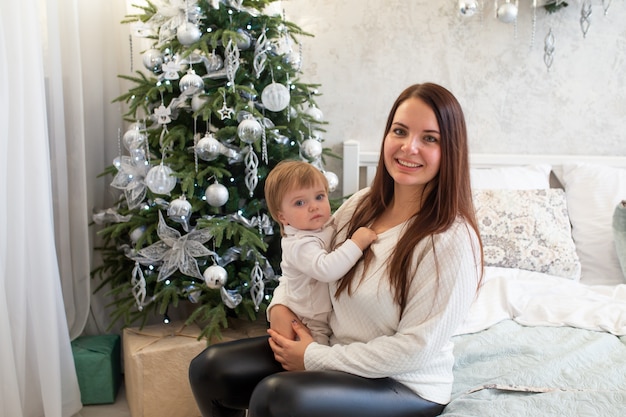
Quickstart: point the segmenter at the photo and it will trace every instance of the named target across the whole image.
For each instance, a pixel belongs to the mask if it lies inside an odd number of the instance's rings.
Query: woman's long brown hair
[[[482,265],[482,247],[473,205],[470,180],[467,129],[462,109],[456,98],[444,87],[431,83],[411,85],[401,93],[391,108],[386,125],[376,173],[369,192],[364,196],[347,225],[347,237],[351,236],[359,227],[371,224],[389,205],[394,195],[394,181],[385,166],[383,153],[384,141],[391,128],[396,111],[403,102],[410,98],[419,98],[434,111],[439,127],[440,134],[441,158],[439,173],[425,189],[428,194],[422,198],[422,208],[409,222],[388,261],[388,273],[391,285],[394,291],[394,298],[400,307],[400,312],[404,311],[414,271],[411,270],[414,249],[418,243],[448,229],[460,215],[475,231],[479,239],[481,258],[476,260]],[[338,297],[345,291],[351,294],[355,280],[355,267],[341,280],[334,296]],[[364,253],[364,272],[371,261],[370,251]]]

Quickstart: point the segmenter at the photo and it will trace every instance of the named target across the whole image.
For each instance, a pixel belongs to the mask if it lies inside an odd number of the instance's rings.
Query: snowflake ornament
[[[165,221],[161,212],[159,210],[159,221],[157,229],[157,233],[161,241],[157,242],[150,246],[140,250],[133,259],[141,263],[153,263],[162,262],[159,268],[158,281],[162,281],[169,277],[177,270],[188,276],[203,280],[203,276],[199,269],[198,263],[195,258],[210,256],[216,254],[202,245],[211,239],[212,235],[208,229],[196,229],[185,235],[181,235],[179,231],[168,226]]]
[[[112,187],[123,190],[126,198],[128,207],[131,209],[137,208],[143,201],[146,195],[146,189],[145,178],[150,168],[150,166],[145,157],[143,150],[138,149],[132,151],[132,156],[121,156],[118,171],[111,184]]]

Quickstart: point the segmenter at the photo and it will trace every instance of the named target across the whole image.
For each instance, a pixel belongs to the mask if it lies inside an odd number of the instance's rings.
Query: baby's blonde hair
[[[278,217],[282,201],[286,194],[295,189],[312,187],[319,184],[323,185],[326,192],[328,193],[329,186],[326,177],[319,169],[304,161],[294,160],[285,160],[278,163],[269,173],[265,181],[264,191],[267,207],[269,212],[272,217],[280,226],[281,235],[284,234],[283,226]]]

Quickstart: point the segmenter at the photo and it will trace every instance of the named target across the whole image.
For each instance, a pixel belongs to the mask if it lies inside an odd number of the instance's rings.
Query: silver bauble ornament
[[[476,0],[459,0],[458,4],[459,10],[459,11],[462,16],[469,17],[473,15],[477,12],[478,8],[478,5]]]
[[[141,148],[144,144],[146,142],[147,138],[146,134],[137,127],[129,129],[124,135],[123,138],[123,143],[127,150],[132,151],[130,150]]]
[[[261,100],[266,109],[274,112],[278,112],[284,110],[289,105],[290,99],[290,93],[288,88],[284,85],[276,82],[272,82],[263,89],[261,96]]]
[[[220,207],[226,204],[229,198],[229,193],[227,188],[221,184],[214,182],[216,183],[209,185],[205,191],[205,196],[207,203],[213,207]]]
[[[329,190],[331,192],[335,191],[339,183],[339,179],[337,175],[334,173],[329,171],[325,171],[324,174],[328,182]]]
[[[312,118],[317,122],[322,122],[323,120],[323,113],[319,108],[315,107],[310,107],[306,110],[305,114],[306,114]]]
[[[169,195],[175,186],[177,181],[176,177],[172,176],[173,170],[167,166],[161,164],[151,168],[146,175],[145,182],[149,189],[156,194],[160,194]]]
[[[497,17],[501,22],[506,23],[510,23],[514,22],[517,18],[518,13],[518,9],[516,5],[512,3],[507,2],[499,6],[497,10]]]
[[[183,194],[182,196],[178,198],[173,200],[169,205],[167,212],[168,217],[175,221],[179,223],[187,223],[191,214],[192,207],[189,201],[188,202],[186,198]]]
[[[207,57],[206,68],[208,72],[212,72],[217,71],[223,68],[223,58],[219,55],[214,52],[212,54]]]
[[[263,133],[263,128],[260,123],[256,120],[252,118],[248,118],[241,121],[238,126],[237,131],[238,137],[244,142],[248,144],[252,144],[261,138]]]
[[[160,71],[164,60],[163,54],[159,50],[155,49],[150,49],[145,51],[142,56],[142,60],[144,67],[151,71],[156,72]]]
[[[303,157],[309,160],[313,160],[316,159],[322,155],[323,149],[322,144],[318,140],[312,139],[307,139],[301,144],[300,148],[300,152]]]
[[[178,28],[176,36],[178,40],[182,45],[187,46],[192,44],[196,42],[201,38],[202,34],[199,28],[195,24],[186,23]]]
[[[212,265],[205,270],[203,274],[204,279],[207,286],[212,289],[220,289],[226,284],[228,276],[227,271],[222,267],[218,265]]]
[[[196,145],[195,151],[199,158],[206,161],[212,161],[216,159],[220,156],[222,145],[214,136],[209,134],[200,139]]]
[[[182,77],[179,82],[179,87],[182,94],[189,96],[191,96],[199,92],[201,92],[204,87],[204,82],[200,76],[196,74],[194,70],[189,70],[187,74]]]

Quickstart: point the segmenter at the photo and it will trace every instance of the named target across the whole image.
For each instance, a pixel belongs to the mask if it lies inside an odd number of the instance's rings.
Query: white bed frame
[[[503,166],[516,166],[540,164],[550,164],[556,169],[561,165],[572,163],[591,163],[622,168],[626,168],[626,156],[600,156],[566,155],[516,154],[470,154],[470,165],[475,168],[485,168]],[[343,142],[343,195],[349,195],[370,184],[374,176],[379,157],[378,151],[361,151],[359,140],[348,140]]]

